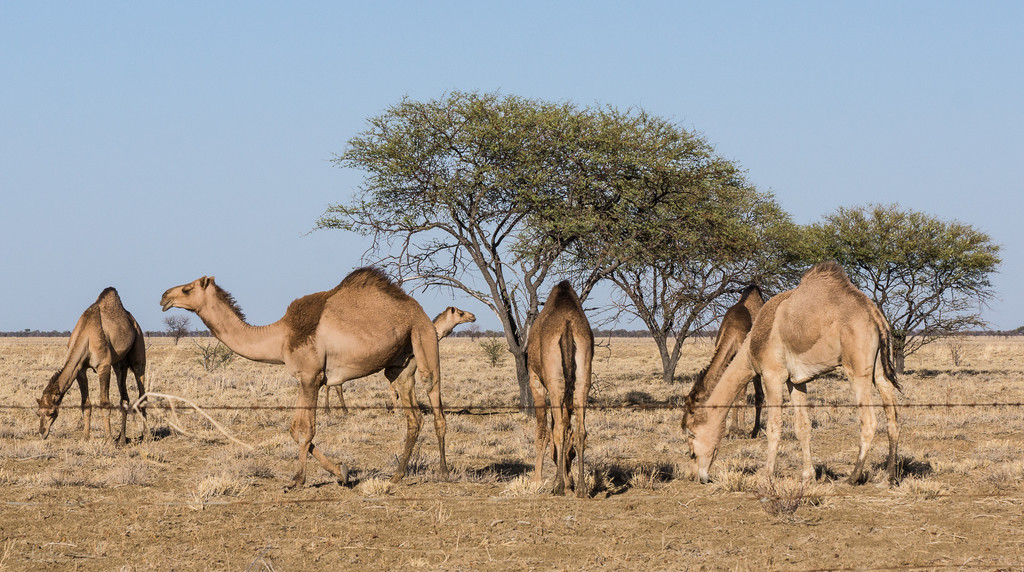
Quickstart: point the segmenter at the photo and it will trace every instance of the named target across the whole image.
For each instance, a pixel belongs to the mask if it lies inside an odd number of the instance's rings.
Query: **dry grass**
[[[154,402],[149,417],[155,440],[139,443],[142,426],[133,415],[128,424],[129,446],[118,448],[103,438],[103,412],[94,409],[91,440],[82,440],[77,389],[71,389],[47,442],[38,439],[34,403],[45,381],[63,358],[63,340],[0,339],[0,403],[25,406],[0,413],[0,498],[10,499],[0,537],[0,566],[12,569],[81,568],[246,568],[256,553],[279,569],[308,568],[320,557],[359,568],[413,567],[479,569],[532,568],[800,568],[945,566],[975,559],[981,567],[1004,568],[1024,563],[1024,547],[1013,543],[1014,509],[1022,503],[1024,419],[1019,408],[970,407],[974,403],[1019,401],[1024,392],[1023,339],[967,338],[957,341],[956,364],[948,344],[929,346],[908,359],[901,402],[944,406],[902,408],[900,453],[903,478],[898,487],[886,487],[884,415],[869,459],[870,483],[857,488],[845,484],[858,448],[858,423],[848,383],[839,375],[811,383],[812,451],[821,480],[799,484],[800,460],[787,410],[777,477],[764,476],[765,440],[731,437],[723,441],[708,487],[693,481],[675,410],[621,408],[628,405],[677,404],[689,389],[689,379],[707,363],[712,347],[704,340],[686,344],[678,373],[683,382],[662,383],[657,353],[649,340],[613,340],[596,354],[585,471],[590,500],[551,499],[554,468],[548,459],[542,484],[533,484],[534,419],[515,410],[518,391],[511,359],[492,367],[477,341],[449,337],[441,344],[450,480],[439,480],[432,416],[426,413],[406,481],[390,484],[407,423],[402,412],[387,410],[390,398],[382,375],[351,382],[344,387],[351,414],[319,412],[316,442],[328,457],[348,465],[355,488],[342,488],[310,458],[305,489],[284,495],[281,489],[295,470],[297,447],[288,433],[297,386],[283,368],[235,359],[210,372],[195,360],[194,348],[160,339],[148,341],[148,390],[189,398],[255,450],[233,444],[202,416],[179,407],[178,419],[187,435],[174,430],[169,412]],[[113,503],[109,510],[69,508],[92,502]],[[809,534],[818,540],[804,544],[792,540]],[[107,533],[131,533],[114,543]],[[785,544],[794,561],[773,548]],[[247,411],[249,404],[282,408]],[[829,524],[827,540],[814,526]],[[476,416],[478,404],[492,407]]]

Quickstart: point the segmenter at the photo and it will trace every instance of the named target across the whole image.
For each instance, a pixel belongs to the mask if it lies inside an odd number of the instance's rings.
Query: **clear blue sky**
[[[339,2],[41,2],[0,2],[0,330],[69,329],[104,286],[115,286],[144,329],[163,330],[159,299],[164,289],[209,274],[234,294],[255,325],[278,319],[292,298],[331,287],[360,262],[366,241],[339,231],[308,233],[329,202],[345,201],[361,178],[328,162],[369,119],[406,95],[425,101],[455,90],[495,91],[548,100],[641,107],[703,133],[720,153],[739,162],[759,189],[770,190],[799,223],[809,223],[840,206],[889,201],[977,227],[1003,246],[1004,263],[994,281],[999,297],[984,315],[996,329],[1024,326],[1024,300],[1015,294],[1024,271],[1024,5],[1020,2]],[[498,324],[479,303],[437,295],[418,296],[431,316],[452,302],[477,313],[485,329]]]

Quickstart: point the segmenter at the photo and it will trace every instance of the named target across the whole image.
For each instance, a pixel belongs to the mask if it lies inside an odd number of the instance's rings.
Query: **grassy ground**
[[[34,405],[47,378],[62,363],[66,340],[0,338],[0,491],[0,570],[85,569],[160,569],[291,570],[343,564],[357,568],[528,569],[652,568],[656,569],[1019,568],[1024,565],[1024,417],[1020,406],[971,406],[1024,401],[1024,339],[980,338],[937,342],[908,359],[901,405],[901,484],[888,488],[882,466],[886,452],[883,415],[871,455],[872,477],[866,486],[845,485],[857,449],[859,429],[848,384],[840,375],[812,382],[812,450],[821,478],[805,487],[798,483],[799,457],[787,412],[779,475],[774,481],[763,476],[765,440],[727,438],[712,469],[713,484],[696,484],[684,459],[678,410],[640,404],[674,405],[689,389],[689,379],[711,356],[709,341],[688,342],[675,384],[663,384],[656,349],[650,340],[612,339],[596,351],[594,407],[588,414],[588,500],[550,496],[553,468],[548,463],[542,487],[532,485],[533,420],[513,410],[517,394],[510,357],[492,368],[478,342],[459,338],[442,341],[443,394],[448,414],[449,481],[438,478],[436,439],[427,413],[408,477],[396,487],[386,481],[395,467],[405,429],[404,415],[387,409],[391,399],[382,375],[346,384],[349,414],[319,412],[317,442],[329,456],[350,466],[352,487],[341,487],[311,459],[306,488],[286,493],[281,489],[295,470],[297,448],[287,433],[297,389],[285,369],[236,359],[213,371],[204,370],[192,340],[153,339],[148,346],[148,388],[194,401],[251,450],[228,440],[201,416],[179,406],[177,424],[166,409],[150,409],[155,439],[118,448],[105,440],[101,412],[92,415],[92,440],[82,441],[77,387],[70,390],[48,441],[39,440]],[[137,438],[142,426],[132,417],[128,436]],[[93,402],[98,403],[96,378],[91,373]],[[251,410],[250,405],[283,407]]]

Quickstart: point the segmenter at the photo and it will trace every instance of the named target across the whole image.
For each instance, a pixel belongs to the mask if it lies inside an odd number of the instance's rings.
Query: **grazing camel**
[[[852,386],[860,413],[861,435],[859,453],[849,480],[852,485],[862,482],[864,464],[877,424],[871,393],[872,384],[877,388],[886,413],[889,447],[887,467],[891,484],[895,482],[898,429],[895,390],[900,388],[892,365],[891,330],[880,310],[852,284],[843,269],[833,261],[816,265],[805,273],[798,287],[771,298],[756,316],[751,332],[711,393],[698,409],[684,419],[684,430],[694,465],[701,482],[709,481],[708,470],[716,455],[728,409],[739,391],[757,374],[762,377],[768,405],[768,437],[767,474],[773,476],[781,429],[781,408],[783,385],[788,388],[794,410],[795,430],[802,447],[804,481],[816,476],[810,454],[810,421],[807,407],[806,382],[842,365]]]
[[[744,289],[738,302],[727,310],[724,316],[716,339],[714,352],[710,363],[696,378],[685,403],[683,422],[685,427],[686,416],[692,413],[699,404],[705,400],[717,384],[723,372],[736,354],[750,330],[754,319],[764,303],[762,293],[757,286],[753,285]],[[741,390],[732,408],[733,427],[741,431],[745,423],[746,385]],[[750,437],[755,439],[759,433],[763,395],[760,378],[756,375],[753,379],[755,391],[755,421]]]
[[[403,454],[391,481],[397,483],[406,473],[408,462],[419,433],[422,417],[414,392],[415,373],[428,385],[440,455],[440,474],[447,479],[444,437],[446,430],[440,395],[440,371],[437,339],[434,326],[419,304],[377,269],[368,267],[354,270],[333,290],[306,295],[292,302],[281,319],[267,326],[250,326],[230,294],[215,284],[214,278],[205,276],[189,283],[171,288],[162,295],[161,304],[164,310],[177,307],[195,312],[215,337],[241,356],[264,363],[284,364],[299,381],[298,399],[290,433],[299,445],[298,469],[287,489],[304,485],[307,456],[311,454],[342,484],[347,484],[348,468],[331,462],[314,444],[317,396],[322,385],[333,386],[383,370],[390,383],[398,390],[407,419],[407,429]]]
[[[452,306],[451,305],[434,318],[433,322],[436,332],[438,341],[450,335],[454,328],[463,323],[475,322],[475,315]],[[335,387],[342,411],[347,414],[348,410],[344,399],[343,390],[340,384]],[[392,396],[392,401],[397,409],[400,405],[398,392],[391,386]],[[330,394],[329,387],[325,394],[324,410],[330,412]]]
[[[552,437],[548,432],[548,403],[550,399],[551,423],[553,434],[553,459],[556,465],[556,475],[552,494],[564,496],[566,486],[572,487],[570,467],[576,453],[579,457],[575,492],[581,499],[586,493],[584,482],[584,454],[586,442],[585,413],[591,381],[591,371],[594,343],[592,332],[577,295],[567,280],[555,286],[529,332],[527,346],[529,381],[536,412],[536,457],[534,482],[541,482],[544,454]],[[576,428],[572,431],[570,424],[574,409],[576,413]]]
[[[122,445],[126,443],[126,421],[129,401],[126,383],[127,369],[131,368],[135,378],[139,395],[145,395],[144,378],[146,364],[145,345],[142,331],[133,316],[124,308],[116,290],[110,286],[101,292],[96,301],[85,310],[77,322],[68,342],[68,350],[63,367],[52,375],[38,400],[39,432],[42,438],[46,439],[58,414],[58,408],[73,382],[77,380],[81,395],[81,405],[85,440],[90,436],[91,408],[86,370],[91,368],[99,375],[101,406],[105,412],[105,427],[107,438],[113,440],[111,432],[109,390],[111,369],[115,373],[120,394],[121,428],[117,443]],[[148,425],[144,422],[144,437],[149,435]],[[140,405],[140,410],[145,418],[145,407]]]

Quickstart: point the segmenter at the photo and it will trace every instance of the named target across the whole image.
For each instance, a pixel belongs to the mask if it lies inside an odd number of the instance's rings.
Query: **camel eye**
[[[192,285],[185,287],[182,288],[182,293],[186,295],[190,293],[192,289]]]

